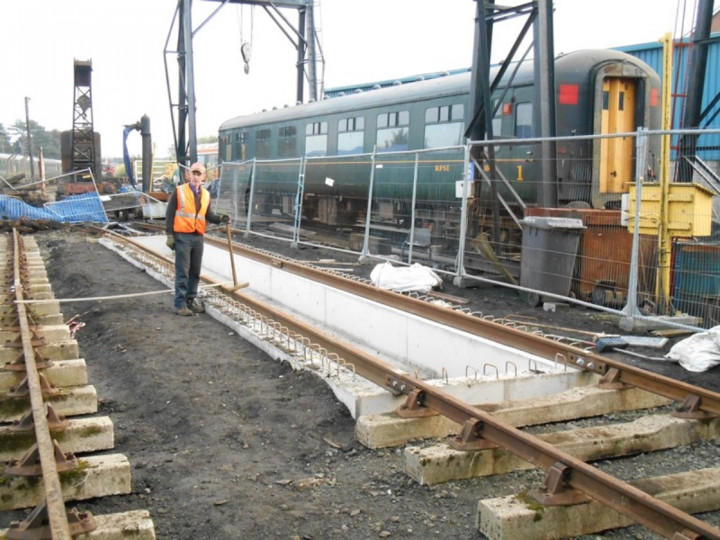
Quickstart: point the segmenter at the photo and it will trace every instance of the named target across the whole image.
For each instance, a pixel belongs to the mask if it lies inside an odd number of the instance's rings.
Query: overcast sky
[[[163,52],[177,4],[177,0],[1,0],[0,11],[4,29],[0,34],[2,82],[0,89],[0,122],[7,127],[25,118],[25,96],[29,97],[30,118],[49,130],[67,131],[73,127],[73,59],[93,60],[92,96],[95,130],[101,134],[103,158],[121,157],[123,125],[137,122],[144,113],[150,117],[157,158],[165,156],[173,140]],[[319,0],[320,12],[316,15],[325,62],[324,83],[326,88],[368,81],[391,79],[415,74],[469,67],[472,57],[475,5],[474,0]],[[235,116],[295,102],[295,48],[261,7],[227,5],[198,32],[194,40],[198,136],[216,135],[220,123]],[[678,35],[694,21],[695,0],[684,0],[555,0],[555,53],[585,48],[607,47],[655,41],[668,32]],[[502,57],[517,33],[517,22],[501,22],[495,27],[494,60]],[[219,3],[214,1],[194,0],[193,23],[197,27]],[[240,48],[242,42],[252,43],[249,75],[244,73]],[[169,55],[170,83],[174,93],[177,87],[176,56]],[[140,135],[134,132],[128,140],[131,153],[140,154]],[[283,14],[296,25],[296,10],[282,9]],[[174,50],[178,44],[174,33],[168,48]],[[520,5],[520,0],[500,4]]]

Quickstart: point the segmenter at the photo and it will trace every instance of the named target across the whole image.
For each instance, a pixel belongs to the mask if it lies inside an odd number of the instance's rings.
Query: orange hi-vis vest
[[[209,192],[201,187],[200,209],[195,209],[195,195],[191,188],[189,182],[177,187],[176,195],[177,199],[177,206],[173,224],[173,228],[174,232],[183,233],[197,233],[201,235],[205,235],[206,225],[206,221],[205,217],[210,201],[210,197]]]

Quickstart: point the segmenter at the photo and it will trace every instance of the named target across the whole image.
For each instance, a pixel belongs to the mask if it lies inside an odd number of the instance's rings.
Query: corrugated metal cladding
[[[691,48],[686,39],[674,44],[673,62],[672,91],[674,96],[673,111],[673,128],[681,127],[685,102],[685,93],[688,86],[687,77],[687,67]],[[702,111],[706,108],[708,104],[720,91],[720,42],[716,41],[709,44],[703,92]],[[618,47],[614,49],[633,55],[651,66],[659,75],[663,79],[663,53],[662,44],[658,42],[647,43]],[[720,134],[709,134],[698,137],[698,154],[704,161],[715,161],[720,160]],[[701,121],[700,127],[720,128],[720,113],[708,124],[706,120],[720,109],[720,104],[716,104],[705,119]],[[720,40],[720,34],[714,34],[710,36]]]

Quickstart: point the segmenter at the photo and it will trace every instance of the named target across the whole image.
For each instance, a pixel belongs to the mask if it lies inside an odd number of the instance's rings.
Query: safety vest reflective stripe
[[[206,219],[205,217],[210,200],[209,192],[205,189],[201,188],[200,206],[199,210],[195,208],[195,197],[190,185],[188,183],[178,186],[176,193],[177,199],[177,207],[173,225],[173,231],[181,233],[194,233],[205,234],[206,224]]]

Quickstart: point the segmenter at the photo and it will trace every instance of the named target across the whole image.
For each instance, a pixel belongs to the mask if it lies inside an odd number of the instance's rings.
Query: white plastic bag
[[[408,292],[412,291],[423,292],[428,292],[434,287],[439,286],[442,282],[441,278],[430,269],[421,265],[416,263],[408,267],[393,267],[389,261],[375,266],[371,273],[370,278],[373,284],[378,287],[384,289],[399,292]]]
[[[697,372],[704,372],[720,364],[720,326],[716,326],[706,331],[693,335],[675,344],[665,356],[666,358],[678,361],[680,365],[688,371]]]

